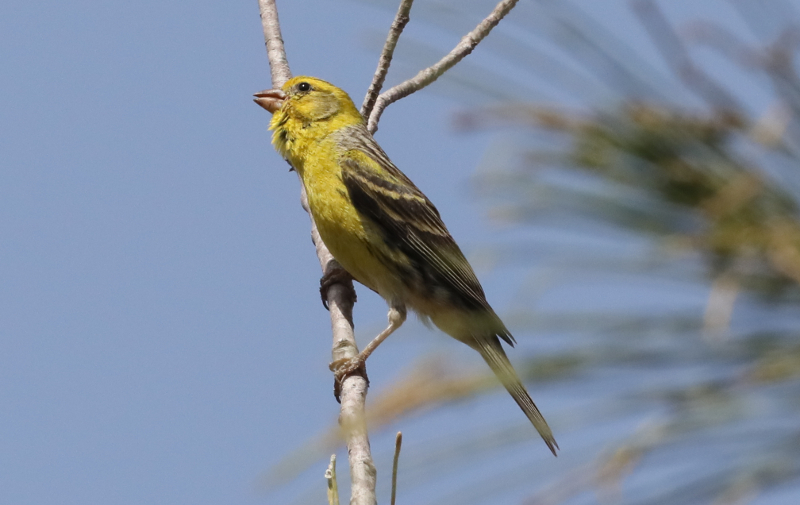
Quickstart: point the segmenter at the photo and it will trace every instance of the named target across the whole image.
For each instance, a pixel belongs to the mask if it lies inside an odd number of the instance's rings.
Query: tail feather
[[[550,428],[528,393],[505,353],[498,339],[494,337],[493,339],[482,339],[474,345],[481,355],[498,378],[536,429],[553,454],[557,456],[556,450],[559,448]]]

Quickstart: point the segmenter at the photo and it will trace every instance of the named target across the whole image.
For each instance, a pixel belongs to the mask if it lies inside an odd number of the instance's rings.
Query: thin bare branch
[[[517,4],[518,0],[502,0],[489,15],[470,32],[463,37],[453,50],[435,64],[419,72],[416,76],[395,86],[378,96],[374,107],[368,118],[368,129],[372,134],[377,131],[379,121],[384,109],[390,104],[415,92],[425,87],[433,82],[474,50],[474,49],[507,14]]]
[[[357,372],[349,376],[342,382],[340,392],[341,409],[339,420],[348,449],[351,479],[351,505],[375,505],[376,470],[372,460],[365,419],[365,404],[368,384],[365,373]],[[353,331],[352,311],[355,300],[355,293],[351,280],[340,280],[330,286],[327,292],[327,299],[331,319],[333,338],[332,356],[334,361],[351,358],[359,354]],[[280,87],[292,76],[285,53],[275,0],[258,0],[272,77],[273,87]],[[323,273],[327,275],[337,269],[341,269],[323,242],[309,210],[306,192],[301,181],[301,203],[311,219],[311,235]]]
[[[366,95],[362,106],[361,113],[365,118],[369,117],[383,85],[390,66],[394,51],[398,40],[404,28],[410,19],[409,14],[414,0],[402,0],[388,34],[371,84]]]

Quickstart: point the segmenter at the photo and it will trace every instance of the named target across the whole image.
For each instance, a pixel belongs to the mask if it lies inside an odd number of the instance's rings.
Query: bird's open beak
[[[287,96],[281,89],[272,89],[270,90],[265,90],[254,94],[254,101],[259,105],[268,111],[273,114],[279,110]]]

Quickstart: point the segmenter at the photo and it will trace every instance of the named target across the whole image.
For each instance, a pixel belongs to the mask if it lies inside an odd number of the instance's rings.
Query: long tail
[[[557,456],[556,450],[559,448],[550,428],[528,393],[501,346],[499,341],[496,337],[492,339],[482,339],[473,345],[478,351],[536,429],[553,454]]]

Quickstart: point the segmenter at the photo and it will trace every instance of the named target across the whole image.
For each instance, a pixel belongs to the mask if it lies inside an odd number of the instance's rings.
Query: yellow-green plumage
[[[392,308],[404,312],[407,306],[448,334],[478,350],[539,432],[554,454],[557,445],[548,426],[529,396],[502,349],[500,338],[513,346],[514,339],[490,306],[472,269],[446,228],[433,204],[389,159],[367,130],[359,111],[345,92],[324,81],[309,77],[297,77],[288,81],[280,91],[263,92],[273,101],[263,106],[274,113],[271,125],[274,146],[299,174],[306,189],[310,211],[324,242],[337,261],[359,282],[380,294]]]

